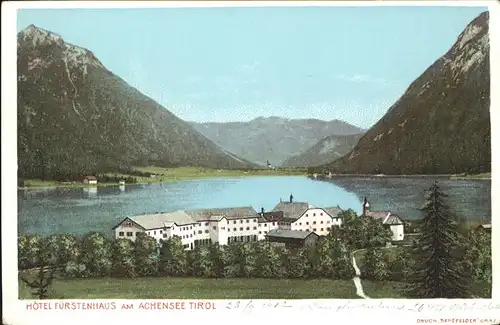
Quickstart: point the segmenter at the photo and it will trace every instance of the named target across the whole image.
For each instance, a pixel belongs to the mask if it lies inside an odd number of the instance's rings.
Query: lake
[[[288,200],[291,192],[295,201],[305,201],[318,207],[339,206],[344,209],[350,208],[360,213],[364,196],[368,198],[372,205],[372,210],[389,210],[407,219],[418,219],[421,215],[418,209],[424,202],[424,192],[434,180],[427,178],[392,178],[346,177],[324,180],[315,180],[300,176],[282,176],[272,177],[259,177],[202,179],[143,185],[128,185],[120,187],[23,189],[18,191],[18,229],[20,233],[38,233],[42,234],[63,233],[83,234],[90,231],[110,233],[112,227],[125,217],[140,214],[188,209],[246,206],[252,206],[259,212],[262,206],[266,211],[271,209],[281,200]],[[491,180],[452,180],[442,178],[439,183],[449,196],[449,203],[457,216],[468,219],[491,221]]]

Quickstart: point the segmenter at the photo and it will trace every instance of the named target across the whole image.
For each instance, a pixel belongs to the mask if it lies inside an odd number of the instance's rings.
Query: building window
[[[254,223],[258,221],[257,219],[252,220],[254,221]]]
[[[259,234],[262,234],[262,231],[259,231]]]
[[[159,231],[161,235],[163,232],[162,230]]]
[[[323,216],[323,213],[321,211],[320,216]]]
[[[245,229],[242,227],[240,227],[240,231],[243,231]]]
[[[230,232],[230,228],[228,228],[228,232]]]
[[[237,228],[233,228],[233,231],[237,231]]]
[[[271,224],[274,226],[277,224],[274,222]]]
[[[207,222],[206,221],[205,226],[209,226],[209,222]]]
[[[316,232],[316,228],[313,228],[313,231]]]
[[[309,222],[306,222],[306,225],[309,225]]]
[[[156,235],[156,231],[154,231],[154,235]]]
[[[265,224],[265,227],[268,227],[268,224]]]
[[[321,224],[323,224],[323,221],[320,221]]]
[[[240,223],[243,223],[243,220],[240,220]]]
[[[132,237],[133,236],[133,232],[127,232],[127,237]]]
[[[130,222],[125,222],[124,225],[126,227],[131,227],[132,225],[132,223]]]
[[[247,218],[246,223],[249,223],[249,220]]]
[[[316,216],[316,213],[313,213],[313,216]]]
[[[261,224],[258,224],[258,227],[261,227]]]
[[[325,228],[328,230],[326,231],[330,231],[331,228],[329,227]]]
[[[209,233],[209,230],[205,230],[205,233]]]
[[[256,230],[258,228],[254,226],[253,229],[254,230]]]
[[[166,238],[167,236],[167,234],[165,232],[163,235],[163,238]]]
[[[301,224],[303,223],[299,223],[299,226],[303,225]]]
[[[313,221],[313,224],[316,224],[316,221]]]
[[[192,227],[191,225],[189,229],[192,229]]]
[[[234,224],[238,223],[235,221],[237,220],[233,221],[233,225]]]
[[[250,227],[246,227],[246,230],[250,230]]]
[[[225,230],[225,227],[221,227],[221,230]]]
[[[119,232],[119,236],[124,236],[124,232]]]
[[[191,237],[194,235],[190,234],[190,238]]]
[[[216,230],[216,226],[213,226],[213,230]]]
[[[198,234],[202,234],[202,231],[200,230],[199,229]]]
[[[319,229],[322,231],[324,231],[324,228]]]

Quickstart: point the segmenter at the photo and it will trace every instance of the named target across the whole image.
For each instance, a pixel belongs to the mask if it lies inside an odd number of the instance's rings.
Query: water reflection
[[[96,187],[89,187],[87,188],[83,188],[83,191],[87,196],[92,197],[97,196],[98,190],[98,188]]]

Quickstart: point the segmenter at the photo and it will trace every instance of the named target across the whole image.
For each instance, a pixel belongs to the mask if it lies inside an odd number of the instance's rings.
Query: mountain
[[[488,26],[489,15],[486,11],[474,19],[458,37],[451,49],[434,63],[418,78],[409,87],[404,94],[373,127],[368,130],[353,150],[340,159],[321,168],[342,173],[427,174],[449,174],[465,172],[474,173],[491,171],[491,131],[489,110],[490,104],[490,60]]]
[[[340,158],[353,149],[356,145],[358,141],[362,136],[362,134],[356,134],[354,135],[342,135],[344,136],[335,135],[329,136],[321,140],[313,146],[300,154],[287,159],[282,163],[282,167],[311,167],[323,165]]]
[[[74,175],[125,168],[135,165],[151,165],[170,166],[187,165],[223,168],[246,168],[254,165],[222,149],[200,134],[191,126],[174,115],[152,99],[144,95],[107,69],[89,50],[67,43],[58,35],[31,25],[18,34],[18,156],[20,177],[37,177],[49,179],[63,175]]]
[[[278,166],[287,158],[299,154],[312,146],[325,137],[332,135],[347,135],[358,134],[364,130],[339,120],[325,121],[314,119],[287,119],[279,117],[260,117],[248,122],[206,123],[192,123],[195,129],[223,148],[250,161],[263,165],[268,161],[273,165]]]

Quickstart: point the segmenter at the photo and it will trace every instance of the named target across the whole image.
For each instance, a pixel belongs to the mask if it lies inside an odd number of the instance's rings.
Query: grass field
[[[117,279],[115,278],[54,280],[51,290],[50,298],[57,299],[151,299],[155,298],[186,299],[311,299],[317,298],[328,299],[357,299],[354,283],[350,280],[299,280],[277,279],[218,279],[158,277],[158,278]],[[19,299],[33,299],[29,288],[24,283],[19,282]]]
[[[191,167],[166,168],[160,167],[133,167],[139,171],[157,174],[160,176],[154,177],[141,177],[120,173],[106,173],[110,176],[121,176],[125,177],[132,176],[137,179],[137,183],[143,184],[148,183],[166,182],[184,180],[207,178],[224,177],[239,177],[262,176],[278,176],[307,175],[306,169],[279,169],[275,170],[269,169],[258,169],[245,171],[241,170],[228,170]],[[34,179],[26,179],[24,182],[25,187],[85,187],[108,186],[117,186],[119,183],[100,183],[96,185],[88,185],[78,182],[71,184],[66,184],[59,182]]]
[[[358,299],[353,281],[349,280],[326,280],[252,279],[235,279],[231,278],[217,279],[157,277],[153,278],[118,279],[114,278],[86,279],[55,279],[50,290],[50,298],[55,299]],[[362,284],[366,295],[373,299],[406,299],[404,282],[388,281],[374,281],[363,279]],[[470,285],[471,294],[478,298],[491,298],[491,285],[486,283],[474,283]],[[23,282],[19,282],[19,299],[33,299],[31,291]]]
[[[369,297],[373,299],[407,299],[404,294],[404,282],[386,281],[378,281],[362,280],[362,284],[364,289],[364,293]]]

